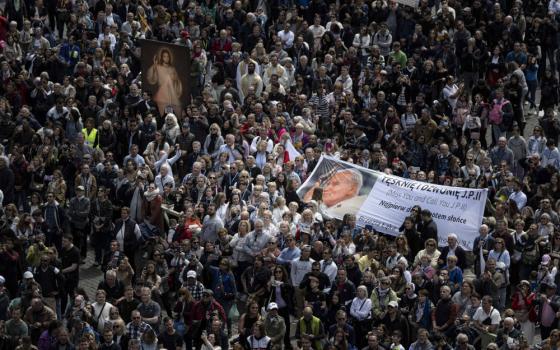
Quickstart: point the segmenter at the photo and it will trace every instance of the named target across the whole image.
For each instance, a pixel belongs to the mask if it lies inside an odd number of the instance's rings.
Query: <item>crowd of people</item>
[[[560,214],[560,156],[558,135],[560,0],[373,0],[5,0],[0,19],[0,349],[29,350],[192,350],[300,350],[456,350],[556,349],[560,348]],[[469,248],[461,245],[461,232],[441,232],[428,209],[412,206],[396,238],[356,224],[355,212],[332,218],[326,210],[320,182],[308,199],[296,193],[324,155],[413,180],[448,186],[489,189],[478,236]],[[143,73],[142,39],[188,47],[188,60],[172,58],[170,48],[147,60],[152,67]],[[189,63],[188,77],[178,69]],[[92,279],[100,281],[95,289],[88,286]],[[145,87],[159,85],[157,93]]]

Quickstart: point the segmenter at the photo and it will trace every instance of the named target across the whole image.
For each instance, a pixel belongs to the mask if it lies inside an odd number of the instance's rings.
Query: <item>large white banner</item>
[[[417,205],[424,209],[430,210],[438,228],[439,244],[445,246],[448,233],[458,234],[460,244],[466,249],[471,250],[474,239],[478,236],[478,231],[482,221],[487,195],[487,189],[472,189],[437,185],[407,179],[375,171],[327,156],[323,156],[313,171],[297,192],[304,202],[308,202],[312,199],[322,199],[324,209],[329,216],[340,219],[347,213],[356,214],[358,226],[372,225],[376,231],[395,236],[399,234],[399,229],[413,206]]]

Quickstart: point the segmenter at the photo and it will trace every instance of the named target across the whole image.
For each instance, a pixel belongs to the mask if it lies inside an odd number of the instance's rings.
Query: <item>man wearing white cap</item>
[[[189,270],[186,274],[186,281],[184,277],[184,273],[182,274],[181,279],[184,287],[188,289],[192,296],[194,300],[199,301],[202,299],[202,295],[205,289],[205,287],[201,282],[197,280],[197,273],[193,270]]]
[[[286,327],[284,319],[278,314],[278,306],[276,302],[272,302],[268,304],[267,309],[268,313],[264,322],[265,326],[266,333],[271,337],[272,350],[281,350],[283,347],[283,342],[284,336],[286,332]]]
[[[31,271],[27,271],[23,273],[23,279],[21,282],[19,289],[21,294],[30,294],[33,292],[34,276],[32,272]]]

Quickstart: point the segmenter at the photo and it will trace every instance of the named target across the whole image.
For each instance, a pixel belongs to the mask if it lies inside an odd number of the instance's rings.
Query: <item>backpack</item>
[[[509,101],[502,99],[501,103],[496,103],[498,102],[494,99],[492,107],[489,113],[489,119],[492,124],[496,124],[497,125],[501,124],[503,119],[502,110],[503,106],[509,103]]]

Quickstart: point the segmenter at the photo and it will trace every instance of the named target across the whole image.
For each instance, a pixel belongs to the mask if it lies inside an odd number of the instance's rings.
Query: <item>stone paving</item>
[[[92,265],[94,261],[94,252],[91,248],[88,251],[87,257],[85,260],[85,264],[80,265],[80,279],[79,286],[84,288],[90,300],[94,300],[96,290],[99,283],[103,277],[103,273],[99,267],[93,267]]]

